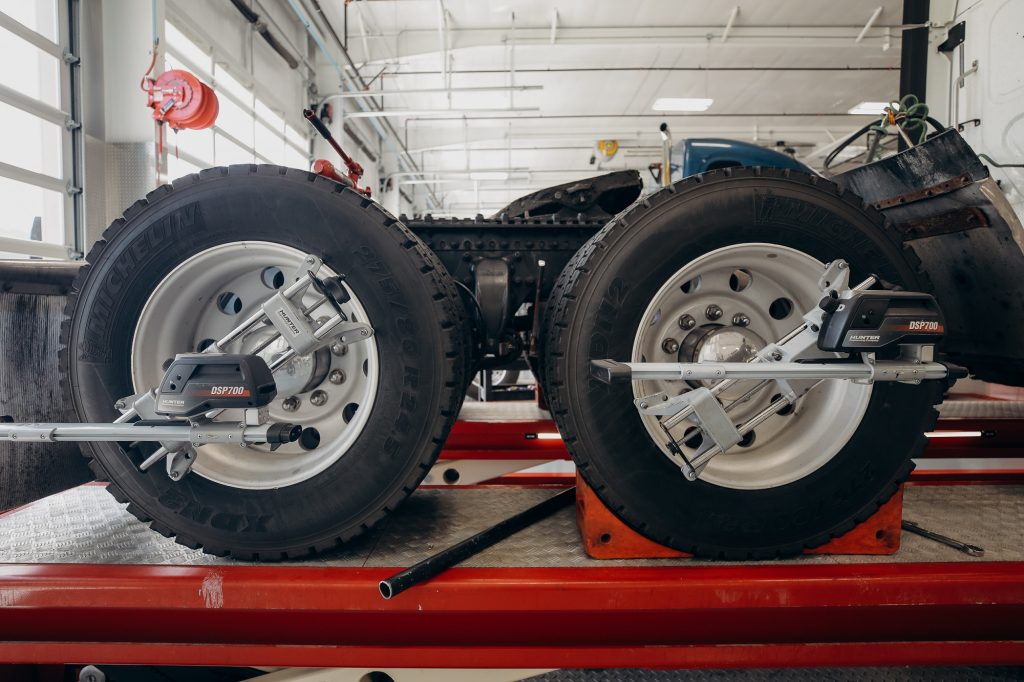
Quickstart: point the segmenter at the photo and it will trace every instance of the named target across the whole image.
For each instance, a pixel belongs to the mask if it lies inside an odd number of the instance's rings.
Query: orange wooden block
[[[692,555],[661,545],[634,531],[617,518],[603,503],[581,477],[577,475],[576,488],[576,501],[577,521],[587,554],[596,559],[680,558]],[[902,485],[897,493],[871,517],[847,533],[817,548],[804,550],[804,554],[892,555],[900,548],[903,490]]]

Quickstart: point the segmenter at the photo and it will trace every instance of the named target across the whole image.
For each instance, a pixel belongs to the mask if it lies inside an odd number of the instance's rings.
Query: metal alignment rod
[[[266,425],[247,427],[240,429],[230,425],[230,430],[208,426],[193,427],[187,424],[151,425],[142,426],[135,424],[116,423],[109,424],[0,424],[0,436],[6,436],[12,440],[56,442],[67,441],[160,441],[187,442],[197,435],[204,441],[215,442],[235,442],[258,443],[267,441],[268,429]]]
[[[347,319],[344,313],[339,312],[323,323],[320,327],[315,330],[314,335],[316,339],[321,340],[326,336],[337,326]],[[268,365],[271,370],[274,371],[287,362],[297,354],[294,348],[290,348]]]
[[[873,374],[871,366],[865,363],[810,363],[788,362],[758,363],[735,362],[731,363],[696,363],[684,365],[673,363],[645,363],[643,370],[632,370],[632,378],[642,380],[709,380],[729,378],[734,381],[757,379],[870,379]]]
[[[763,410],[737,428],[740,435],[745,435],[763,423],[772,416],[789,404],[789,400],[784,395],[774,401]],[[695,470],[701,467],[709,461],[715,456],[723,452],[719,446],[716,444],[697,456],[690,462],[690,466]]]
[[[220,339],[200,352],[205,353],[224,352],[227,345],[243,334],[265,317],[264,312],[260,309],[227,333]],[[290,298],[308,287],[312,282],[311,274],[307,273],[298,279],[281,293],[286,298]],[[294,349],[289,349],[268,366],[273,372],[295,356]],[[327,325],[336,326],[343,320],[343,316],[335,315],[314,333],[319,340],[330,330],[323,331]],[[258,354],[280,338],[280,333],[276,332],[253,349],[250,354]],[[113,424],[126,424],[139,415],[133,407],[114,420]],[[303,313],[308,314],[328,301],[326,296],[320,296],[316,301],[303,309]]]
[[[279,331],[275,331],[274,333],[249,351],[249,354],[254,355],[258,354],[263,351],[282,337]],[[327,296],[320,296],[315,302],[302,309],[303,315],[308,315],[317,308],[327,302]],[[220,342],[212,345],[220,346]],[[262,316],[261,312],[258,316]]]
[[[661,422],[668,430],[691,416],[695,410],[691,405],[687,405],[678,413]],[[798,336],[809,328],[807,321],[796,327],[773,345],[780,346],[784,345]],[[712,395],[716,396],[736,383],[740,379],[726,379],[718,383],[710,389]],[[774,379],[769,377],[765,382],[755,387],[725,408],[727,412],[734,406],[740,404],[747,399],[765,383]],[[867,290],[877,282],[877,278],[873,274],[851,289],[855,291]],[[763,351],[748,361],[750,363],[761,363],[767,359],[767,354]]]
[[[772,382],[769,378],[759,382],[742,395],[734,400],[724,407],[725,412],[730,412],[736,407],[746,402],[763,387]],[[687,409],[682,410],[678,413],[662,420],[661,424],[666,431],[687,420],[690,415],[693,411],[692,407],[688,405]],[[716,394],[713,388],[711,393]]]
[[[258,322],[265,316],[261,308],[221,338],[202,352],[224,352],[225,346],[233,341]],[[312,281],[311,275],[307,273],[298,279],[280,294],[289,299],[310,285]],[[302,311],[307,313],[317,306],[313,306]],[[321,304],[326,301],[326,297],[322,297],[322,299],[317,305]]]
[[[911,363],[896,361],[880,361],[874,366],[864,362],[840,363],[801,362],[749,363],[700,363],[688,364],[658,363],[645,363],[642,370],[632,370],[633,379],[670,380],[710,380],[727,377],[734,381],[757,379],[768,379],[805,380],[809,379],[886,380],[916,380],[945,378],[949,370],[941,363]]]

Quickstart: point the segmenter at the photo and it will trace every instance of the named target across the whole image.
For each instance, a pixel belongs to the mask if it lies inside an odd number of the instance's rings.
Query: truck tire
[[[246,318],[300,265],[306,252],[321,257],[330,274],[344,274],[353,299],[345,306],[351,318],[369,322],[376,334],[367,341],[324,349],[288,364],[276,376],[279,394],[270,407],[270,419],[315,426],[321,443],[294,443],[272,452],[265,446],[242,447],[200,446],[193,470],[177,482],[170,480],[162,462],[142,473],[137,465],[156,448],[154,444],[90,443],[83,448],[97,476],[111,481],[107,489],[138,518],[183,545],[217,555],[271,561],[322,551],[360,535],[395,509],[416,487],[433,464],[458,413],[464,393],[468,336],[464,307],[446,270],[418,238],[374,202],[341,185],[305,171],[281,167],[244,165],[209,169],[156,189],[114,221],[90,252],[70,298],[62,334],[62,364],[71,403],[79,421],[108,422],[118,416],[114,401],[156,385],[167,361],[177,353],[198,351]],[[239,353],[258,343],[268,328],[256,328],[227,350]]]
[[[603,384],[589,377],[590,359],[686,363],[704,358],[711,334],[736,334],[752,347],[777,340],[800,323],[801,313],[817,303],[816,281],[824,263],[841,257],[851,264],[851,286],[873,273],[909,289],[927,288],[916,257],[891,236],[879,214],[826,180],[794,171],[746,168],[717,171],[685,179],[637,203],[602,229],[577,254],[564,271],[546,313],[545,375],[550,408],[580,473],[604,503],[630,527],[664,545],[707,558],[760,559],[797,554],[847,532],[886,502],[913,470],[911,459],[923,450],[946,383],[860,385],[834,380],[820,383],[788,413],[774,416],[756,429],[751,440],[711,460],[699,480],[689,483],[669,457],[655,417],[640,416],[632,400],[662,390],[686,390],[682,382]],[[736,413],[761,411],[773,397],[771,384]]]

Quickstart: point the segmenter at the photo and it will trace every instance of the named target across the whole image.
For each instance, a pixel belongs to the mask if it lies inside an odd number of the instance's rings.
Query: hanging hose
[[[915,146],[927,140],[929,125],[937,132],[944,130],[944,126],[930,116],[927,104],[921,101],[913,94],[909,94],[897,101],[891,101],[884,110],[879,121],[867,124],[848,137],[827,156],[823,167],[828,170],[836,157],[854,141],[866,134],[873,134],[863,163],[871,163],[883,138],[891,133],[890,127],[895,126],[898,133],[909,146]]]
[[[184,129],[204,129],[213,126],[219,112],[219,102],[214,90],[187,71],[175,69],[166,71],[155,77],[151,76],[158,58],[159,40],[154,36],[151,62],[140,83],[141,89],[147,93],[147,106],[151,108],[156,127],[155,138],[156,176],[158,185],[161,179],[160,163],[164,148],[164,123],[168,124],[176,131]]]
[[[916,146],[926,139],[928,128],[927,122],[929,109],[926,103],[920,101],[916,95],[909,94],[897,101],[891,101],[885,109],[879,122],[872,130],[883,135],[888,132],[888,126],[895,125],[909,146]]]

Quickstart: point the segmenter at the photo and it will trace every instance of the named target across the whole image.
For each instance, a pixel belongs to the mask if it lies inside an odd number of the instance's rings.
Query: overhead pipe
[[[883,6],[878,6],[874,11],[865,24],[856,38],[854,43],[861,43],[865,36],[871,28],[877,19],[881,14],[883,10]]]
[[[668,187],[671,183],[671,160],[672,136],[667,122],[661,122],[659,129],[663,145],[662,148],[662,158],[661,183],[663,187]]]
[[[499,92],[511,90],[522,91],[545,89],[543,85],[527,85],[509,86],[482,86],[402,89],[390,90],[371,90],[360,92],[345,92],[322,96],[320,103],[332,99],[350,99],[415,94],[437,94],[471,92]]]
[[[653,72],[807,72],[825,72],[840,71],[847,72],[870,71],[899,71],[899,66],[858,66],[854,65],[826,66],[695,66],[652,67],[644,66],[563,67],[556,68],[544,67],[516,69],[519,74],[530,73],[548,74],[565,73],[648,71]],[[506,74],[508,69],[452,69],[451,74]],[[397,77],[434,75],[434,71],[422,71],[408,70],[392,74]]]
[[[736,19],[739,12],[739,6],[734,6],[731,11],[730,15],[720,38],[720,42],[724,43],[727,41]]]
[[[235,7],[253,27],[276,53],[288,64],[291,69],[297,69],[300,63],[298,59],[290,53],[287,49],[270,31],[267,26],[266,22],[261,21],[260,16],[247,6],[243,0],[229,0]]]

